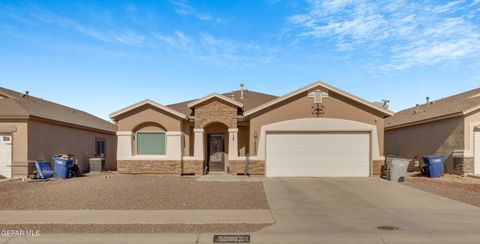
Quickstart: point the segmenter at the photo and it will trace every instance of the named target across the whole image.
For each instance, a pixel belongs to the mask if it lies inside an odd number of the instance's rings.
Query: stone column
[[[228,129],[229,134],[228,155],[228,159],[231,160],[237,160],[238,158],[238,129],[236,128],[230,128],[232,129]]]
[[[204,160],[204,139],[203,135],[204,133],[204,129],[202,128],[195,128],[194,131],[194,159],[197,160]]]
[[[117,137],[117,160],[126,160],[131,159],[132,155],[132,137],[133,133],[130,131],[119,131],[116,133]]]

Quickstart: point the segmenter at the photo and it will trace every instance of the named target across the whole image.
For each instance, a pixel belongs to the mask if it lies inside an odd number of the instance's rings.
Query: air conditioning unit
[[[90,172],[100,172],[104,171],[105,163],[105,159],[103,158],[91,158],[89,159],[90,167]]]

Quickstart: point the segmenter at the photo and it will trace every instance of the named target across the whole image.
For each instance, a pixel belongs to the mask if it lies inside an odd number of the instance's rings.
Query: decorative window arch
[[[154,122],[145,122],[135,126],[134,131],[135,135],[133,139],[135,142],[135,151],[137,155],[166,155],[166,132],[165,127],[158,123]]]

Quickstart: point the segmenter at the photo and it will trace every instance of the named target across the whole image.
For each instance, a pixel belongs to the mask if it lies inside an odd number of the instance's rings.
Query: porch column
[[[170,132],[166,132],[166,154],[168,158],[168,159],[175,160],[182,160],[183,145],[182,144],[182,132],[178,131],[168,131]]]
[[[236,128],[230,128],[229,130],[228,128],[229,135],[228,150],[228,159],[231,160],[236,160],[238,157],[238,129]]]
[[[204,137],[203,139],[204,129],[202,128],[195,128],[194,131],[194,156],[195,160],[204,160]]]
[[[117,137],[117,160],[131,159],[132,155],[132,136],[133,132],[129,131],[119,131],[116,133]]]

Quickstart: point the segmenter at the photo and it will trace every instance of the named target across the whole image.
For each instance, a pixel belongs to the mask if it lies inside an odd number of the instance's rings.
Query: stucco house
[[[434,101],[427,101],[426,103],[398,112],[393,116],[386,119],[385,124],[385,154],[398,156],[410,159],[417,157],[418,160],[427,155],[442,155],[446,157],[445,167],[446,173],[453,173],[462,175],[468,173],[480,174],[480,88],[469,91]]]
[[[384,118],[391,116],[392,112],[346,92],[322,82],[317,82],[279,97],[242,89],[229,93],[221,94],[213,93],[201,98],[171,105],[163,105],[151,100],[145,100],[115,112],[110,115],[118,126],[117,168],[120,173],[134,173],[191,174],[199,175],[215,172],[226,172],[233,175],[247,173],[253,175],[306,177],[311,176],[370,176],[379,172],[379,167],[383,162]]]
[[[51,102],[32,96],[27,93],[21,93],[0,87],[0,178],[26,178],[33,172],[34,162],[38,160],[51,161],[52,156],[59,154],[74,154],[81,170],[89,170],[89,158],[96,157],[105,157],[106,169],[116,170],[116,125],[79,110]]]

